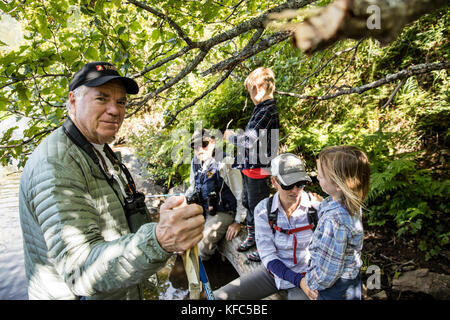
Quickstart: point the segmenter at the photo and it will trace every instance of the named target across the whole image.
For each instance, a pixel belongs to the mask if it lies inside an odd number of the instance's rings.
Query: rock
[[[377,300],[387,300],[388,298],[387,293],[383,290],[371,296],[371,298],[373,298]]]
[[[448,275],[435,273],[431,272],[427,269],[417,269],[419,270],[409,271],[404,273],[397,279],[393,279],[393,285],[392,289],[399,291],[405,291],[420,292],[428,294],[439,300],[446,300],[450,299],[450,276]]]

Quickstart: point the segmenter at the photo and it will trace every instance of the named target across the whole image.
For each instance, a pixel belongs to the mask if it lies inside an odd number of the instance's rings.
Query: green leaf
[[[104,8],[105,0],[96,0],[95,7],[94,6],[94,11],[98,14],[103,15],[104,13]]]
[[[155,29],[152,31],[151,38],[152,40],[156,42],[160,37],[161,36],[160,31],[159,29]]]
[[[84,53],[84,57],[89,60],[94,61],[95,61],[99,60],[99,56],[97,51],[94,47],[90,46]]]

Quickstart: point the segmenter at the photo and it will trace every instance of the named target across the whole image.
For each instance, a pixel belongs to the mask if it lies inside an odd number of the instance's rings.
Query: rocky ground
[[[399,239],[391,229],[386,227],[380,228],[365,226],[366,234],[363,251],[363,255],[365,266],[376,265],[380,267],[381,273],[381,288],[369,290],[367,287],[367,280],[373,273],[367,274],[363,271],[363,283],[365,287],[365,299],[401,300],[420,299],[441,299],[446,300],[450,299],[450,263],[449,265],[450,251],[445,251],[437,256],[426,261],[425,258],[425,253],[418,248],[418,243],[420,239],[406,238]]]

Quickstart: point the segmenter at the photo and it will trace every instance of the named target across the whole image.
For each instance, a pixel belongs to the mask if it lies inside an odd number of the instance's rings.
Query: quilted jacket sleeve
[[[78,170],[77,164],[70,166],[64,164],[48,161],[42,161],[30,177],[27,197],[43,233],[48,250],[48,258],[52,260],[56,269],[74,294],[81,296],[87,296],[106,292],[110,292],[137,284],[163,266],[166,261],[171,255],[162,249],[158,243],[155,234],[155,223],[144,224],[135,234],[118,233],[116,238],[110,241],[104,240],[108,232],[113,232],[107,224],[117,220],[113,213],[123,208],[107,208],[99,209],[98,200],[92,197],[92,186],[86,183],[86,178],[82,169]],[[107,199],[116,195],[104,194]]]

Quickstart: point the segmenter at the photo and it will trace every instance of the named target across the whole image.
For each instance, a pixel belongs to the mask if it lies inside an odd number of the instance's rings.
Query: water
[[[28,298],[25,271],[22,235],[20,223],[18,206],[19,202],[19,188],[20,174],[9,169],[0,167],[0,300],[27,300]]]

